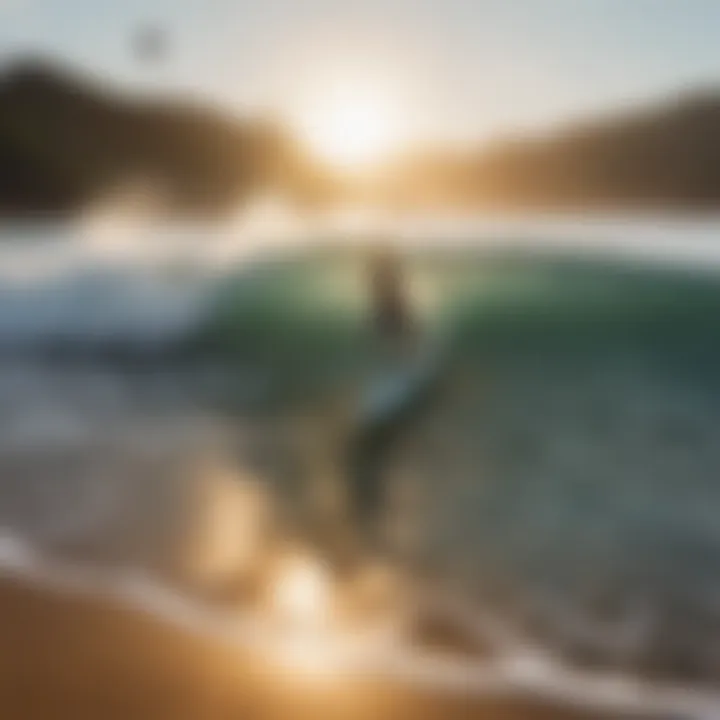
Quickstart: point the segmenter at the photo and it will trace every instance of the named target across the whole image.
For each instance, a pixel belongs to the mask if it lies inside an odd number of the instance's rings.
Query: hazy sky
[[[321,85],[325,76],[380,83],[404,111],[408,128],[415,134],[445,137],[479,137],[526,127],[541,127],[576,116],[608,111],[630,102],[661,97],[679,90],[720,81],[720,0],[358,0],[349,3],[344,0],[0,0],[0,52],[3,58],[25,50],[50,53],[124,83],[192,89],[232,107],[282,110]],[[142,24],[156,22],[166,27],[172,47],[165,65],[148,69],[135,61],[129,48],[133,30]]]

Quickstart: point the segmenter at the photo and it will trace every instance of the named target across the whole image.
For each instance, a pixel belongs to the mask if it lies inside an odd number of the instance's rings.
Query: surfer
[[[389,350],[392,354],[409,349],[414,332],[415,322],[411,311],[399,257],[389,249],[383,248],[374,252],[369,262],[369,280],[372,326],[371,330],[376,337],[384,354]]]
[[[380,524],[387,486],[387,466],[391,450],[397,445],[425,396],[428,385],[420,363],[418,323],[412,308],[400,258],[387,247],[371,253],[367,270],[367,284],[369,299],[369,331],[381,362],[361,395],[347,448],[346,463],[349,511],[355,534],[363,551],[377,551],[382,544]]]

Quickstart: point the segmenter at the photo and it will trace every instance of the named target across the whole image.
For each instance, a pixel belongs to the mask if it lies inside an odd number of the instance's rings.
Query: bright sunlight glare
[[[329,580],[325,571],[321,564],[303,556],[290,557],[281,565],[279,573],[273,588],[272,603],[275,611],[281,619],[301,627],[312,627],[322,623],[327,618],[330,608],[330,593]]]
[[[302,141],[320,160],[341,171],[359,171],[368,169],[387,160],[398,148],[400,141],[400,121],[398,109],[394,104],[391,97],[378,86],[353,82],[348,79],[342,82],[327,83],[319,91],[300,101],[292,122]]]

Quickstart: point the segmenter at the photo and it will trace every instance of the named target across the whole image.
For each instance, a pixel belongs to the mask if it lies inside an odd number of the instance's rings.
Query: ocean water
[[[493,661],[450,655],[440,667],[420,648],[396,642],[362,661],[421,682],[443,683],[464,692],[509,684],[582,702],[713,717],[720,655],[720,535],[718,529],[720,446],[720,258],[717,223],[711,220],[606,219],[454,222],[431,227],[406,221],[391,229],[428,336],[442,339],[447,358],[432,402],[409,418],[386,459],[388,533],[407,567],[430,569],[456,623],[491,640]],[[336,451],[363,393],[380,371],[366,320],[362,240],[339,235],[262,237],[224,228],[42,228],[4,228],[0,248],[0,523],[4,571],[117,594],[205,630],[228,621],[227,599],[253,568],[269,534],[300,537],[317,523],[318,481],[342,486],[344,469]]]

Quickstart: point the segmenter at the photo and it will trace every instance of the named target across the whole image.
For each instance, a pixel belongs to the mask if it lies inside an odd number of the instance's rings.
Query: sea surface
[[[342,444],[366,390],[382,373],[367,321],[365,256],[379,236],[397,248],[426,337],[443,344],[446,362],[431,401],[409,419],[387,460],[388,493],[383,528],[405,573],[432,568],[433,587],[458,626],[493,647],[489,658],[446,649],[442,663],[402,635],[364,655],[363,665],[458,692],[482,692],[509,686],[562,697],[572,704],[662,711],[678,717],[716,717],[720,712],[720,318],[720,220],[666,217],[638,217],[397,220],[374,232],[322,227],[149,226],[124,222],[2,227],[0,243],[0,565],[5,573],[94,592],[112,592],[171,621],[211,633],[244,611],[235,589],[254,572],[268,535],[295,540],[313,535],[328,492],[343,490]]]

